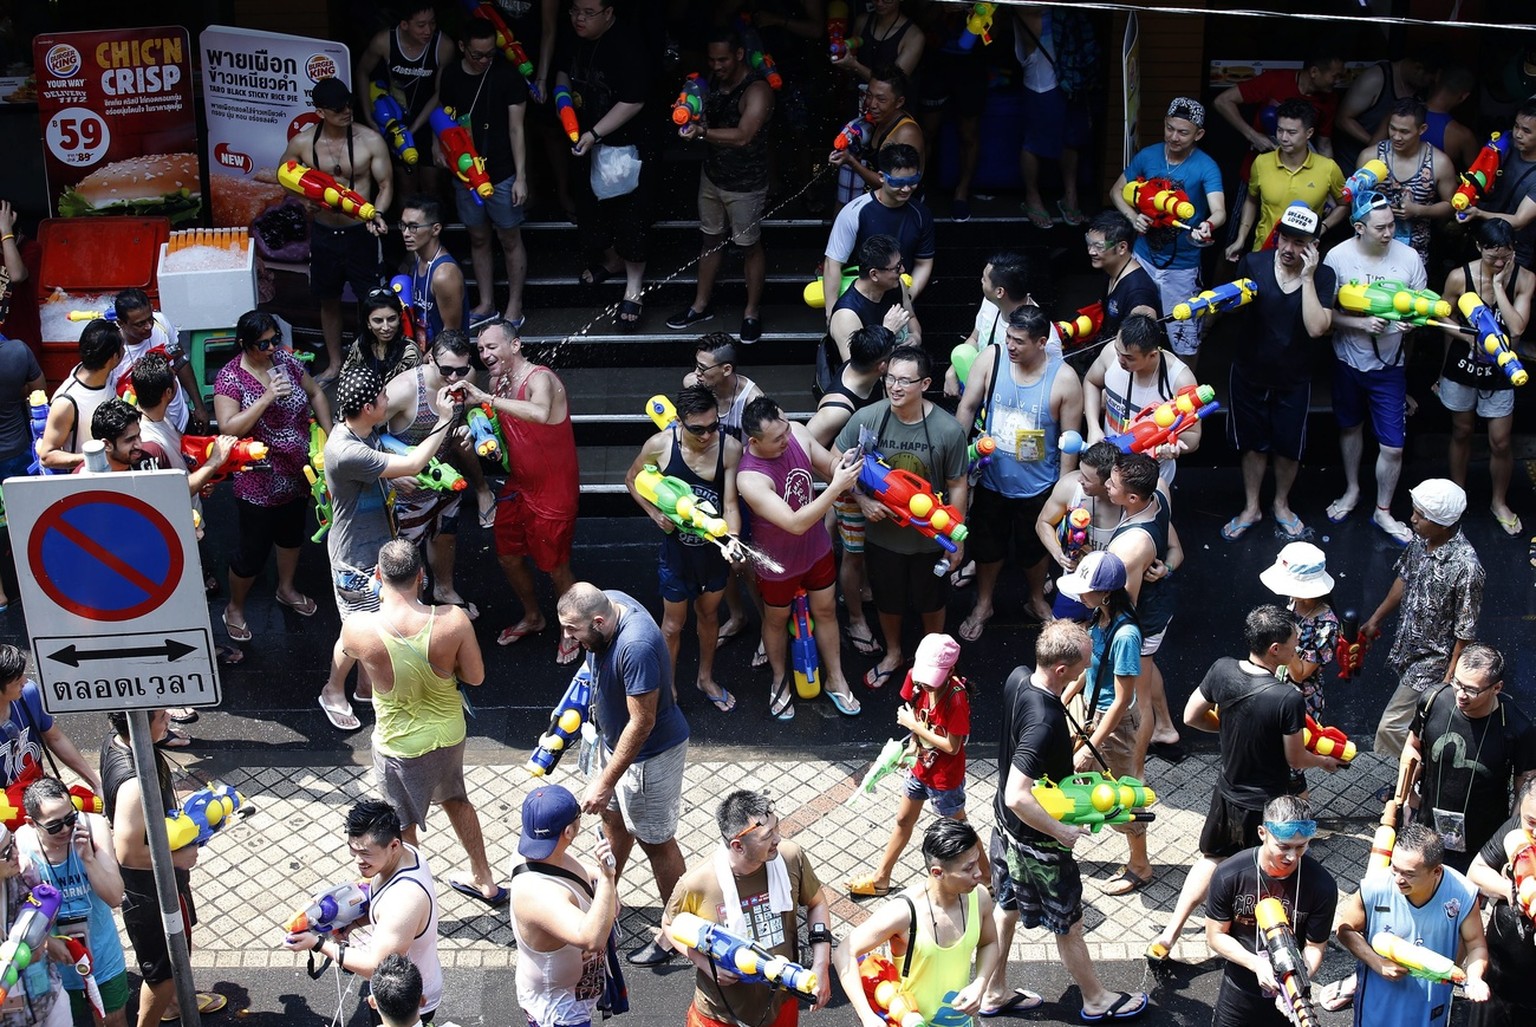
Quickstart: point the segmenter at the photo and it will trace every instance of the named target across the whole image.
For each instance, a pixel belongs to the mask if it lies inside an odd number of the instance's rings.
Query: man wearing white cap
[[[1485,577],[1479,557],[1458,527],[1466,506],[1465,491],[1447,479],[1431,478],[1409,491],[1414,507],[1411,520],[1414,537],[1396,565],[1396,581],[1371,617],[1361,627],[1362,636],[1379,637],[1383,620],[1401,607],[1401,618],[1387,662],[1400,681],[1382,716],[1375,737],[1375,751],[1392,755],[1403,750],[1411,720],[1423,692],[1432,685],[1451,682],[1462,650],[1475,639]]]

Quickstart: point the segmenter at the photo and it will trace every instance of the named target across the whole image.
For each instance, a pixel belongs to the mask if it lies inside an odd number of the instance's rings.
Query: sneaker
[[[675,330],[683,330],[697,324],[711,320],[714,316],[712,309],[707,309],[702,312],[695,311],[691,306],[683,311],[669,318],[666,323],[669,328]]]
[[[760,317],[745,317],[742,322],[740,334],[740,340],[745,344],[751,344],[756,342],[762,337],[762,321]]]

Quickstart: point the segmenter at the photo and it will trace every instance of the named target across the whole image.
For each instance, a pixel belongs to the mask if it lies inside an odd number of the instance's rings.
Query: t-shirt
[[[1395,239],[1390,242],[1386,254],[1378,258],[1368,257],[1362,253],[1356,238],[1336,246],[1324,257],[1323,265],[1334,271],[1340,289],[1353,281],[1368,283],[1384,281],[1401,282],[1410,289],[1424,289],[1428,281],[1422,259],[1411,247]],[[1402,341],[1409,326],[1402,322],[1389,322],[1386,331],[1375,337],[1359,329],[1344,327],[1335,322],[1333,333],[1333,346],[1337,359],[1358,371],[1373,371],[1401,365],[1403,361]]]
[[[1391,874],[1367,875],[1360,883],[1360,897],[1365,910],[1365,938],[1369,940],[1384,932],[1453,959],[1458,953],[1461,926],[1468,916],[1478,914],[1477,889],[1455,869],[1445,865],[1439,885],[1423,905],[1417,907],[1399,890]],[[1356,1024],[1389,1024],[1395,1027],[1443,1027],[1448,1023],[1452,989],[1449,983],[1440,984],[1409,975],[1394,981],[1366,969],[1363,964],[1357,972]]]
[[[902,422],[892,413],[889,401],[885,400],[855,412],[837,436],[836,449],[842,452],[858,445],[860,427],[867,426],[876,431],[878,452],[891,468],[909,471],[929,483],[938,497],[947,502],[949,498],[943,494],[947,482],[965,476],[968,466],[966,434],[954,417],[934,404],[919,422],[909,425]],[[901,527],[890,517],[867,523],[865,540],[888,551],[907,555],[939,551],[939,544],[912,527]]]
[[[915,685],[909,672],[901,692],[902,699],[913,704],[914,713],[918,720],[940,737],[960,739],[960,746],[953,755],[919,744],[919,756],[911,772],[919,781],[935,790],[952,790],[964,784],[966,761],[964,747],[971,721],[970,699],[963,681],[952,677],[942,688],[934,690]]]
[[[792,992],[759,983],[718,984],[712,974],[696,969],[694,1002],[705,1016],[724,1023],[765,1024],[772,1022],[784,1004],[796,1001]],[[770,907],[766,864],[752,874],[735,878],[740,908],[745,919],[747,936],[771,952],[808,967],[811,953],[798,950],[798,916],[794,910],[776,915]],[[668,921],[684,911],[716,924],[728,923],[712,850],[680,879],[667,904],[665,917]],[[786,839],[780,842],[777,853],[783,860],[796,907],[810,907],[823,887],[799,845]]]
[[[1167,162],[1165,144],[1158,143],[1137,151],[1125,169],[1126,180],[1166,178],[1187,194],[1196,212],[1187,222],[1193,228],[1210,217],[1209,194],[1224,195],[1221,171],[1215,161],[1197,147],[1178,165]],[[1164,269],[1198,268],[1203,250],[1192,242],[1187,231],[1170,228],[1152,230],[1136,239],[1133,251],[1139,261]]]
[[[158,349],[165,354],[173,370],[186,362],[176,330],[166,320],[163,314],[156,313],[154,317],[153,328],[148,338],[134,346],[125,340],[122,360],[109,372],[107,384],[112,395],[116,395],[119,382],[130,376],[135,363],[150,351]],[[187,400],[181,383],[179,379],[173,382],[173,396],[166,415],[179,431],[185,430],[189,414]]]
[[[20,698],[10,704],[4,728],[4,737],[0,741],[0,787],[7,787],[19,781],[28,781],[44,775],[42,762],[45,746],[42,735],[54,727],[54,718],[44,709],[39,684],[29,679],[23,685]]]
[[[0,461],[12,459],[31,450],[31,438],[28,383],[43,378],[43,373],[35,355],[27,344],[17,339],[0,337]]]
[[[1286,389],[1298,387],[1311,381],[1313,361],[1312,347],[1319,342],[1308,335],[1302,317],[1302,287],[1300,283],[1289,295],[1280,289],[1275,274],[1276,251],[1272,249],[1254,253],[1246,253],[1238,260],[1236,279],[1252,278],[1257,286],[1257,298],[1231,315],[1240,325],[1243,344],[1233,348],[1233,369],[1248,381],[1263,388]],[[1334,305],[1338,280],[1334,269],[1321,263],[1314,272],[1314,283],[1320,306],[1330,310]]]
[[[1212,666],[1198,688],[1205,699],[1219,707],[1222,773],[1216,784],[1222,796],[1235,805],[1248,810],[1262,809],[1270,799],[1289,793],[1290,773],[1283,739],[1304,729],[1305,703],[1298,689],[1268,674],[1250,674],[1233,658],[1220,658]]]
[[[1085,702],[1093,702],[1096,682],[1099,692],[1094,714],[1101,714],[1111,706],[1115,698],[1115,676],[1134,678],[1140,674],[1142,635],[1141,629],[1133,619],[1123,618],[1108,626],[1102,625],[1096,617],[1090,628],[1093,650],[1084,688]],[[1107,648],[1109,657],[1108,665],[1103,671],[1100,683],[1101,667]],[[1133,694],[1131,704],[1135,702]]]
[[[1515,146],[1511,145],[1507,156],[1501,163],[1501,171],[1494,189],[1486,199],[1479,204],[1484,210],[1497,213],[1514,214],[1526,197],[1536,197],[1536,162],[1528,161],[1520,156]],[[1515,238],[1517,264],[1530,269],[1536,262],[1536,225],[1529,225],[1516,231]]]
[[[1333,91],[1315,95],[1303,95],[1297,84],[1298,71],[1291,69],[1273,69],[1237,85],[1238,95],[1242,104],[1259,106],[1250,123],[1256,130],[1268,136],[1274,137],[1276,129],[1275,111],[1283,101],[1294,98],[1306,100],[1313,106],[1317,114],[1315,137],[1331,138],[1339,94]]]
[[[1257,155],[1250,169],[1248,194],[1259,202],[1259,212],[1252,248],[1255,252],[1265,247],[1280,216],[1293,202],[1300,201],[1315,212],[1321,214],[1328,199],[1340,201],[1345,180],[1342,171],[1335,161],[1309,150],[1301,166],[1293,170],[1282,163],[1279,150]]]
[[[332,502],[332,524],[326,540],[333,573],[347,571],[368,572],[377,565],[380,548],[394,537],[391,496],[392,491],[382,476],[388,464],[389,455],[375,448],[370,441],[358,437],[345,423],[337,422],[324,447],[325,475]]]
[[[999,826],[1009,835],[1032,843],[1059,846],[1058,842],[1028,826],[1006,804],[1006,781],[1010,768],[1015,768],[1037,784],[1047,779],[1058,783],[1073,774],[1072,744],[1065,709],[1058,697],[1032,684],[1030,667],[1017,667],[1005,683],[998,755],[999,781],[994,800],[994,812]]]
[[[1138,263],[1137,267],[1129,271],[1116,282],[1104,299],[1104,317],[1099,335],[1099,339],[1108,340],[1118,333],[1121,323],[1136,308],[1144,306],[1160,312],[1162,308],[1161,294],[1157,285],[1145,268]]]
[[[1494,901],[1485,932],[1490,956],[1483,978],[1496,997],[1525,1009],[1536,1010],[1536,991],[1530,988],[1530,982],[1536,979],[1536,932],[1531,931],[1528,923],[1522,924],[1523,915],[1504,898]],[[1494,833],[1478,854],[1495,873],[1504,873],[1509,863],[1503,840],[1509,832],[1524,828],[1518,812],[1509,817]]]
[[[1442,686],[1426,696],[1417,708],[1410,731],[1419,739],[1423,768],[1419,779],[1420,811],[1427,824],[1432,810],[1448,811],[1452,818],[1465,814],[1465,834],[1461,850],[1447,850],[1447,861],[1464,869],[1470,862],[1472,852],[1485,842],[1510,813],[1513,779],[1536,768],[1536,730],[1521,709],[1505,697],[1489,716],[1472,721],[1457,709],[1454,689]],[[1441,825],[1438,816],[1432,826],[1443,835],[1455,825]]]
[[[486,66],[483,75],[473,76],[464,71],[461,60],[454,60],[443,68],[439,88],[439,104],[450,109],[468,127],[473,145],[485,161],[487,173],[494,184],[512,177],[517,170],[511,141],[509,109],[528,100],[527,86],[521,75],[506,61],[494,57]]]
[[[557,57],[557,66],[565,69],[570,77],[574,103],[582,130],[590,130],[618,103],[644,104],[649,96],[654,69],[649,56],[650,48],[635,37],[638,26],[621,16],[602,36],[592,41],[563,36],[564,52]],[[642,110],[623,125],[604,136],[603,145],[623,146],[641,144],[646,137],[645,124],[656,115],[649,110]]]
[[[1266,953],[1266,947],[1256,922],[1254,910],[1259,900],[1272,897],[1278,899],[1283,907],[1299,949],[1310,943],[1325,943],[1331,934],[1337,901],[1337,885],[1324,866],[1310,855],[1303,855],[1296,871],[1284,878],[1271,877],[1260,867],[1258,847],[1241,851],[1221,863],[1212,876],[1206,901],[1208,921],[1229,923],[1229,935],[1250,952],[1257,954]],[[1230,961],[1223,961],[1226,981],[1241,991],[1254,996],[1262,993],[1253,972]]]
[[[605,746],[613,751],[629,720],[627,697],[657,692],[656,722],[634,759],[637,763],[662,753],[687,740],[690,733],[688,723],[672,698],[673,668],[664,637],[655,621],[640,603],[627,594],[616,590],[604,590],[609,600],[622,607],[616,632],[607,649],[586,657],[593,679],[594,708]]]
[[[934,222],[931,211],[917,198],[890,208],[878,200],[878,191],[863,194],[844,206],[835,219],[825,251],[826,256],[846,266],[854,259],[860,244],[876,235],[889,235],[895,239],[906,271],[910,273],[918,260],[934,258],[936,250]]]

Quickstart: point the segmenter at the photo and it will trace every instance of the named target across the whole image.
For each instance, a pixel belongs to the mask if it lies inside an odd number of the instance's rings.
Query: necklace
[[[930,921],[932,929],[935,946],[940,946],[939,933],[936,918],[936,906],[931,892],[925,891],[925,895],[927,899],[930,913]],[[966,932],[966,903],[963,898],[960,904],[960,925],[959,936],[963,937]],[[953,918],[949,919],[953,924]]]

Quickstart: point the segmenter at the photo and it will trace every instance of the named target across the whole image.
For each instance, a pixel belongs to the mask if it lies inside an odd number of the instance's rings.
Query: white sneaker
[[[1373,513],[1372,522],[1400,546],[1405,547],[1412,541],[1413,532],[1410,527],[1392,517],[1389,513],[1379,508]]]

